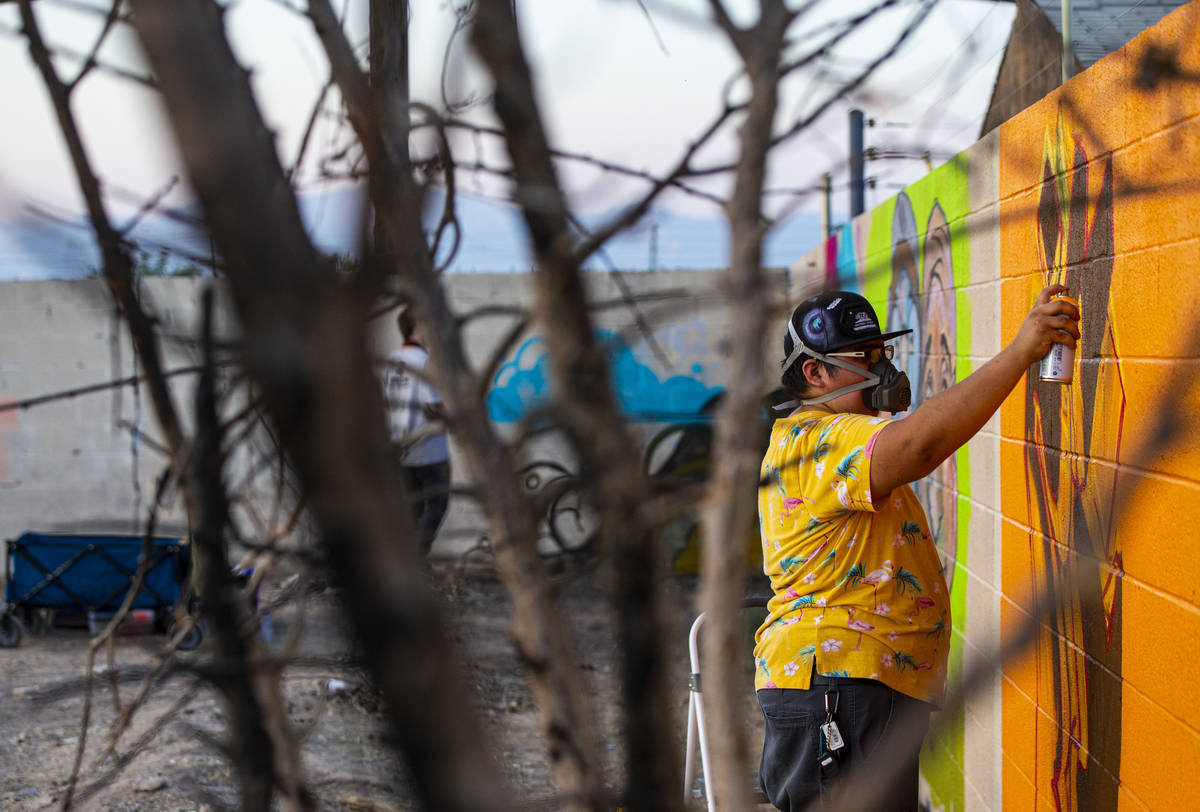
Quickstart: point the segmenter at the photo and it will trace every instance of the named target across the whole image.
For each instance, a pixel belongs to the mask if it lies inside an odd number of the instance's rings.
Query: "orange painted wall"
[[[1003,126],[998,134],[1002,281],[999,306],[1002,336],[1013,336],[1037,291],[1050,282],[1064,282],[1082,301],[1084,339],[1069,387],[1036,381],[1036,369],[1007,401],[1001,411],[1002,573],[1001,623],[1009,637],[1039,609],[1042,624],[1027,655],[1004,666],[1002,726],[1004,808],[1017,809],[1179,809],[1200,807],[1200,516],[1200,343],[1200,0],[1196,0]],[[1141,83],[1146,64],[1162,64],[1169,53],[1175,70],[1148,88]],[[1171,442],[1157,448],[1156,435],[1173,427]]]

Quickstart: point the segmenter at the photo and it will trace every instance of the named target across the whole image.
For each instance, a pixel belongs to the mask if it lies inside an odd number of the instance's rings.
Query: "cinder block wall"
[[[0,412],[0,538],[13,538],[27,530],[73,530],[87,533],[136,531],[145,521],[165,458],[154,446],[162,439],[145,391],[125,386],[47,401],[26,409]],[[723,342],[726,326],[719,272],[647,272],[587,275],[597,320],[614,357],[613,383],[636,434],[644,443],[673,426],[691,423],[726,383]],[[134,376],[137,370],[124,325],[115,314],[109,294],[100,279],[68,282],[0,282],[0,401],[20,401]],[[480,370],[495,365],[487,396],[490,415],[499,429],[510,436],[529,428],[527,418],[550,394],[545,345],[534,331],[521,332],[510,346],[500,346],[518,320],[530,314],[530,281],[527,274],[448,275],[443,280],[456,313],[471,317],[464,327],[468,360]],[[163,327],[165,368],[180,369],[196,365],[200,298],[207,281],[192,279],[146,279],[142,285],[145,301]],[[456,497],[434,548],[434,556],[458,556],[484,538],[485,524],[472,499]],[[537,434],[527,447],[527,463],[550,463],[534,470],[544,481],[561,470],[576,472],[576,464],[557,435]],[[401,343],[393,312],[381,315],[372,328],[380,358]],[[171,379],[177,407],[189,424],[195,376],[188,374]],[[177,499],[160,510],[160,525],[165,533],[184,533],[185,514]],[[249,486],[259,489],[263,511],[271,504],[269,478],[262,476]],[[243,489],[246,459],[238,459],[229,481]],[[217,329],[224,338],[235,338],[225,307]],[[585,518],[573,532],[581,542],[591,529]],[[456,483],[461,485],[467,466],[455,463]],[[786,275],[779,271],[774,287],[786,291]],[[658,447],[669,453],[670,441]]]
[[[723,271],[640,271],[616,275],[596,272],[585,275],[597,330],[610,351],[613,390],[635,437],[646,450],[652,443],[656,451],[645,463],[655,472],[679,441],[681,426],[696,426],[726,384],[727,297],[722,288]],[[531,317],[531,281],[528,274],[466,274],[445,276],[442,281],[459,316],[475,313],[463,326],[467,360],[477,369],[494,368],[487,394],[488,414],[502,435],[512,437],[531,428],[530,419],[552,394],[547,347],[536,329],[526,329],[505,347],[501,343],[520,319]],[[473,500],[455,497],[432,554],[457,557],[484,539],[486,523]],[[577,464],[559,433],[534,433],[525,443],[523,461],[542,483],[549,477],[578,472]],[[577,516],[568,509],[558,527],[569,543],[582,542],[594,528],[586,511]],[[380,356],[400,345],[393,312],[383,314],[373,327]],[[782,308],[787,297],[788,275],[781,268],[769,271]],[[682,551],[667,538],[664,553],[669,560]],[[557,549],[544,532],[541,546],[546,553]],[[466,469],[452,460],[456,482]],[[770,358],[777,352],[775,336],[770,337]],[[459,453],[451,441],[453,458]]]
[[[922,762],[925,789],[935,809],[1174,809],[1194,807],[1200,794],[1200,702],[1191,666],[1200,654],[1200,538],[1194,526],[1200,510],[1200,448],[1194,436],[1200,413],[1200,274],[1200,3],[1193,2],[878,208],[856,219],[793,267],[798,288],[827,281],[861,291],[874,301],[889,325],[917,328],[904,360],[919,401],[975,369],[1014,336],[1039,289],[1063,281],[1082,301],[1084,335],[1071,386],[1039,382],[1035,367],[984,430],[919,489],[953,579],[954,637],[952,681],[981,667],[984,677],[959,710],[942,714],[940,732],[927,743]],[[1025,627],[1034,630],[1022,653],[1000,664],[991,661],[1001,640],[1014,644]]]
[[[163,441],[143,387],[123,386],[49,399],[27,409],[0,412],[0,537],[11,538],[26,530],[75,529],[85,532],[128,532],[146,520],[165,458],[155,446]],[[128,337],[104,283],[99,278],[79,281],[7,282],[0,284],[0,399],[8,403],[65,393],[139,375]],[[179,369],[197,364],[194,340],[198,330],[201,281],[190,279],[148,279],[141,284],[144,300],[157,316],[163,335],[164,368]],[[185,375],[172,378],[173,398],[186,421],[195,377]],[[159,514],[166,532],[178,532],[182,522],[182,506],[170,501]],[[218,320],[219,337],[231,338],[225,318]]]

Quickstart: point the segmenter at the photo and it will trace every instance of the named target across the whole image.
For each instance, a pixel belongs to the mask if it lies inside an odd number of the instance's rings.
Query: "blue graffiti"
[[[535,349],[538,345],[544,345],[545,341],[540,338],[533,338],[526,341],[517,351],[515,357],[501,366],[494,378],[492,388],[486,396],[490,420],[502,423],[517,423],[525,413],[545,408],[549,404],[550,394],[548,370],[549,357],[544,350],[539,355]],[[526,358],[526,354],[534,359],[531,365]]]
[[[620,408],[627,419],[646,422],[682,422],[706,418],[702,408],[722,391],[722,387],[709,387],[696,378],[685,375],[673,375],[661,381],[650,367],[642,363],[620,336],[606,330],[597,330],[596,337],[609,356],[611,386]],[[487,397],[489,416],[496,423],[513,423],[548,407],[553,396],[547,344],[541,337],[528,339],[499,369]],[[690,371],[697,376],[704,371],[701,364],[693,364]]]

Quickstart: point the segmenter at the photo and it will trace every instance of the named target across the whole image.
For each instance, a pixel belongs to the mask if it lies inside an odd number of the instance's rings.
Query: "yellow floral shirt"
[[[755,636],[756,688],[809,688],[814,665],[819,674],[875,679],[907,695],[940,706],[943,697],[951,623],[949,597],[941,565],[924,513],[911,487],[903,484],[876,506],[870,494],[871,454],[876,436],[890,422],[890,418],[806,410],[776,421],[763,463],[759,505],[765,571],[774,587],[767,617]]]

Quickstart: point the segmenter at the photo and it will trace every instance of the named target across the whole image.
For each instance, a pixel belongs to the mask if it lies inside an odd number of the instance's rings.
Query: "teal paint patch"
[[[643,363],[620,336],[608,330],[598,330],[595,336],[609,358],[610,384],[619,408],[626,419],[639,422],[683,422],[708,420],[712,402],[724,388],[705,384],[701,378],[706,368],[701,364],[690,364],[691,375],[672,375],[662,378],[647,364]],[[511,359],[499,368],[487,397],[489,418],[498,423],[515,423],[546,409],[552,401],[553,391],[547,343],[541,337],[534,337],[523,343]]]
[[[836,286],[843,289],[858,290],[856,258],[852,224],[848,224],[842,226],[836,234],[837,242],[837,263]]]

